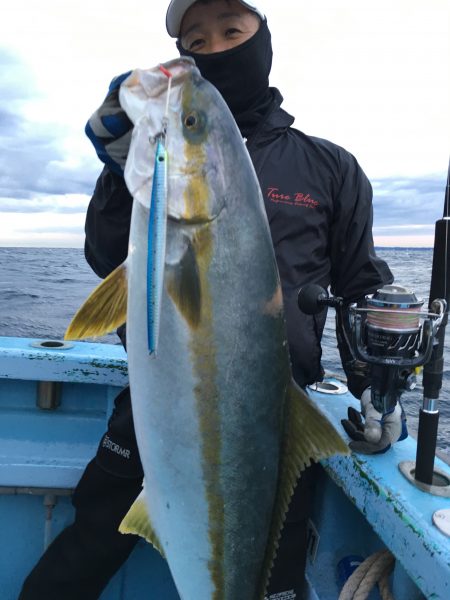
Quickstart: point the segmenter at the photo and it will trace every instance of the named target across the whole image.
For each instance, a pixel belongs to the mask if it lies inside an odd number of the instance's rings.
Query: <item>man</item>
[[[244,137],[261,186],[282,283],[293,374],[300,386],[322,379],[320,342],[325,322],[325,312],[312,316],[301,313],[297,306],[297,290],[307,283],[316,283],[351,302],[393,280],[387,265],[375,255],[372,237],[372,196],[370,184],[353,156],[330,142],[308,136],[291,127],[294,119],[281,108],[282,97],[279,91],[269,86],[272,53],[270,32],[263,12],[254,4],[237,0],[171,0],[165,22],[169,34],[176,39],[180,54],[193,57],[202,75],[218,88],[228,105]],[[119,396],[105,436],[130,452],[128,460],[108,449],[112,446],[101,442],[96,456],[89,464],[74,494],[75,522],[55,540],[25,582],[20,600],[40,598],[64,600],[97,598],[111,577],[129,555],[137,540],[135,536],[123,536],[116,531],[120,521],[141,489],[142,471],[134,434],[129,393],[127,388]],[[129,145],[131,124],[118,103],[118,87],[124,76],[112,82],[106,101],[91,118],[86,130],[105,166],[99,178],[87,213],[85,254],[88,262],[99,276],[105,277],[126,258],[132,199],[125,186],[123,172]],[[306,524],[313,477],[309,470],[301,479],[290,508],[268,594],[301,599],[306,555]],[[354,359],[347,342],[345,310],[337,319],[338,344],[351,391],[362,400],[363,408],[371,409],[366,370]],[[387,441],[381,449],[377,443],[370,444],[370,451],[378,451],[397,440],[399,417],[395,415],[395,425],[376,423]],[[125,327],[118,332],[125,344]],[[366,444],[364,425],[360,434]]]

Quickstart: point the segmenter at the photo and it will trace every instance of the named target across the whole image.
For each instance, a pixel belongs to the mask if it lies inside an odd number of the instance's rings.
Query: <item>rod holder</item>
[[[398,467],[401,472],[409,482],[419,489],[430,494],[441,497],[450,498],[450,478],[448,474],[440,469],[434,469],[432,475],[432,484],[427,484],[415,479],[416,464],[412,461],[403,461],[399,463]]]

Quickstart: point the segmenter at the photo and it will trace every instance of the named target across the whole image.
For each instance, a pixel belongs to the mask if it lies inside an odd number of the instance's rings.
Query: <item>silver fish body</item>
[[[249,155],[233,118],[217,90],[202,78],[191,59],[181,58],[164,65],[172,74],[169,98],[167,77],[159,68],[133,72],[120,88],[120,101],[135,125],[124,178],[134,198],[128,258],[90,296],[75,316],[65,335],[69,339],[100,335],[127,320],[127,346],[132,403],[136,434],[145,476],[144,494],[136,501],[121,525],[122,532],[137,532],[153,543],[165,556],[182,600],[262,600],[292,491],[302,470],[313,460],[348,451],[346,444],[300,389],[292,382],[279,277],[261,192]],[[149,208],[152,191],[156,149],[162,134],[167,152],[167,220],[163,286],[153,291],[162,298],[156,329],[159,333],[156,351],[149,355],[147,270]]]
[[[195,68],[187,62],[180,96],[181,106],[172,106],[167,132],[168,170],[168,207],[166,272],[161,311],[160,336],[156,357],[149,356],[146,345],[146,244],[148,209],[138,202],[134,204],[130,237],[129,294],[127,329],[130,381],[136,432],[145,475],[145,487],[150,519],[183,599],[254,599],[261,571],[273,509],[282,434],[283,402],[290,375],[279,279],[260,189],[248,153],[233,119],[217,91],[199,76]],[[188,319],[173,300],[173,281],[183,277],[182,270],[190,271],[188,278],[197,279],[193,293],[199,303],[198,322]],[[183,120],[186,114],[197,114],[202,121],[200,133],[187,130]],[[185,159],[178,173],[175,156],[182,152]],[[179,196],[181,184],[179,178],[184,179],[182,203]],[[198,188],[205,196],[191,200]]]

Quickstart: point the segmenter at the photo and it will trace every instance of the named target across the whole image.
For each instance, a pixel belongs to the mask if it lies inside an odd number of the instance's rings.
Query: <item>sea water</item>
[[[40,248],[0,248],[0,336],[26,337],[44,339],[61,339],[73,315],[100,280],[86,263],[82,249]],[[428,304],[432,262],[432,249],[379,248],[376,253],[388,262],[397,283],[409,288]],[[443,384],[439,403],[440,413],[438,448],[450,455],[450,330],[446,336],[444,373]],[[334,311],[330,308],[323,338],[323,365],[327,372],[343,375],[334,332]],[[419,376],[417,389],[403,394],[403,404],[408,417],[408,425],[411,431],[416,431],[419,409],[422,404],[423,390]],[[96,341],[115,343],[120,343],[116,334],[110,334]]]

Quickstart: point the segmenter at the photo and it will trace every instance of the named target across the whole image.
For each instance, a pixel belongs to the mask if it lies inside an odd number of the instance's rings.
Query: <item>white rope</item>
[[[376,553],[367,558],[352,574],[346,582],[340,593],[338,600],[366,600],[374,586],[379,582],[379,590],[383,600],[395,600],[389,588],[389,583],[388,578],[394,567],[395,559],[390,550],[384,550]]]
[[[389,574],[385,574],[378,582],[378,583],[380,594],[383,600],[395,600],[393,595],[390,589],[389,578]]]

